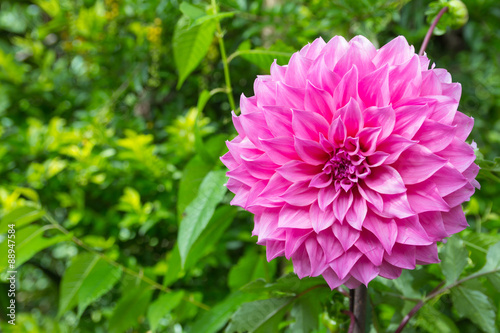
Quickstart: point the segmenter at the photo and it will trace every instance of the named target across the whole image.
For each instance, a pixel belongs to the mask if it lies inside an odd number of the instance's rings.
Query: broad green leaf
[[[137,327],[141,319],[146,312],[148,306],[152,295],[152,289],[141,287],[136,288],[128,289],[119,300],[109,320],[109,333],[122,333],[131,328]]]
[[[276,59],[278,64],[283,65],[287,64],[289,62],[290,58],[294,51],[291,47],[287,46],[282,43],[277,43],[268,49],[259,48],[251,49],[246,48],[250,45],[242,43],[236,54],[240,56],[244,59],[256,65],[260,68],[264,70],[269,71],[272,63]]]
[[[0,223],[0,234],[7,232],[9,224],[15,224],[16,231],[25,225],[29,224],[38,220],[45,215],[45,211],[38,208],[33,207],[29,206],[20,206],[11,211],[3,216]]]
[[[290,327],[292,333],[312,332],[318,328],[319,316],[322,311],[321,300],[322,298],[329,297],[329,293],[319,287],[318,289],[314,290],[299,298],[294,304],[290,313],[295,320],[295,321]]]
[[[152,332],[155,332],[160,321],[163,317],[173,309],[178,306],[182,299],[184,295],[184,290],[174,291],[173,292],[160,295],[157,300],[156,300],[150,305],[148,309],[147,316],[149,323]]]
[[[274,283],[266,283],[266,281],[262,279],[258,279],[254,281],[249,283],[241,288],[242,291],[249,292],[254,292],[258,293],[265,292],[272,292],[287,293],[293,295],[295,295],[315,286],[321,285],[325,287],[329,287],[328,286],[325,281],[322,277],[306,277],[302,279],[299,279],[296,274],[291,273],[281,277]]]
[[[197,195],[199,187],[205,176],[209,173],[213,166],[205,163],[203,159],[198,155],[196,155],[188,162],[184,169],[179,185],[177,204],[178,221],[181,221],[184,212],[186,208],[193,200]]]
[[[275,261],[268,263],[264,254],[259,255],[252,247],[241,257],[236,265],[231,268],[228,278],[228,284],[231,289],[234,290],[238,289],[250,282],[259,278],[262,278],[269,281],[274,274],[276,269]]]
[[[178,243],[176,243],[174,247],[168,254],[166,260],[167,267],[167,271],[164,278],[163,283],[164,286],[169,286],[183,276],[184,276],[185,272],[181,266],[181,260],[179,252]]]
[[[183,83],[192,71],[196,68],[207,53],[212,42],[216,28],[216,20],[209,20],[195,25],[189,26],[189,21],[186,17],[182,17],[178,22],[175,28],[173,38],[173,45],[174,59],[179,75],[177,89],[180,89]]]
[[[252,295],[240,292],[236,292],[231,294],[225,299],[213,307],[208,311],[203,313],[195,322],[189,331],[193,333],[200,332],[208,333],[217,332],[225,325],[235,310],[243,303],[252,300]]]
[[[196,198],[189,204],[184,213],[184,217],[180,225],[178,235],[178,243],[182,266],[184,265],[188,254],[191,247],[206,227],[212,216],[218,203],[222,200],[226,191],[225,183],[227,179],[225,175],[225,170],[210,171],[201,184]]]
[[[180,11],[186,16],[194,20],[206,15],[206,11],[201,8],[197,6],[193,5],[190,4],[186,2],[182,2],[179,7]]]
[[[230,225],[236,215],[237,211],[237,207],[227,206],[228,205],[217,208],[204,231],[194,243],[191,248],[186,259],[185,266],[185,270],[195,265],[197,261],[211,251],[213,245],[217,243],[224,232]]]
[[[63,276],[60,288],[60,296],[58,317],[78,304],[78,317],[82,314],[88,305],[109,291],[120,278],[122,273],[120,269],[103,260],[100,256],[92,253],[82,253],[73,259],[71,264],[66,270]]]
[[[111,289],[120,278],[122,274],[122,272],[120,268],[113,265],[99,257],[96,263],[84,280],[78,293],[78,316],[80,317],[87,307],[90,304],[111,290]]]
[[[500,242],[488,247],[488,251],[486,257],[486,265],[477,273],[483,273],[491,271],[495,271],[500,270]],[[500,291],[500,271],[493,273],[486,275],[486,276],[490,282],[494,285],[496,289]]]
[[[231,321],[225,331],[227,333],[231,333],[236,332],[241,333],[246,332],[251,333],[278,332],[277,327],[286,311],[295,299],[295,297],[284,297],[280,298],[273,298],[245,303],[235,312],[231,318]]]
[[[210,98],[211,96],[210,92],[208,90],[204,90],[200,93],[197,104],[197,108],[198,112],[202,112],[206,104]]]
[[[441,263],[442,271],[445,277],[448,284],[455,282],[459,277],[461,275],[467,264],[468,256],[468,252],[464,245],[462,240],[458,236],[454,236],[449,238],[447,242],[444,246],[441,255]]]
[[[416,326],[418,326],[430,333],[458,333],[460,332],[455,324],[452,319],[451,319],[436,309],[430,304],[426,304],[417,312],[418,316],[416,322]]]
[[[69,235],[61,235],[61,234],[49,238],[44,236],[45,231],[52,229],[54,228],[49,225],[42,227],[35,225],[30,225],[15,232],[15,246],[16,258],[15,267],[18,267],[33,257],[34,255],[42,250],[60,242],[67,240],[72,236]],[[8,254],[8,240],[6,237],[0,245],[0,253]],[[9,266],[7,260],[0,260],[0,271],[2,271]],[[3,259],[8,256],[3,255]]]
[[[480,291],[468,288],[464,286],[459,286],[451,289],[451,294],[453,305],[459,314],[468,318],[477,325],[482,328],[482,330],[488,333],[492,333],[496,332],[495,325],[495,321],[496,313],[495,308],[488,297]]]

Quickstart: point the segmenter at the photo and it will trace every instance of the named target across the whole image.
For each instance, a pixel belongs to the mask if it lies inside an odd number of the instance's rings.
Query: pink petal
[[[370,262],[377,266],[380,266],[383,260],[384,253],[384,249],[381,244],[377,237],[370,232],[366,230],[361,233],[360,238],[356,241],[355,246],[368,258]]]
[[[298,137],[294,137],[294,144],[295,150],[300,158],[305,162],[312,165],[323,165],[329,158],[329,154],[327,154],[320,144],[315,141],[305,139],[301,139]]]
[[[329,69],[333,71],[333,70],[337,63],[343,56],[347,51],[349,47],[348,42],[341,36],[335,36],[327,43],[323,50],[324,60]]]
[[[409,140],[399,135],[395,134],[391,135],[376,147],[379,150],[390,154],[388,158],[386,159],[385,164],[391,164],[395,162],[400,157],[401,153],[410,147],[416,144],[418,142]]]
[[[452,124],[456,126],[457,130],[456,134],[457,138],[461,141],[465,141],[469,135],[472,129],[474,124],[474,120],[473,118],[466,115],[461,112],[455,112],[455,117]]]
[[[277,89],[275,81],[268,80],[266,81],[259,78],[254,81],[254,91],[257,98],[257,106],[260,108],[267,105],[276,105],[276,91]]]
[[[452,207],[460,204],[466,201],[469,201],[471,196],[475,193],[475,188],[472,184],[468,183],[467,183],[460,189],[448,195],[443,198],[448,205]]]
[[[363,101],[365,106],[368,107],[375,106],[380,107],[388,105],[390,102],[389,79],[389,70],[387,65],[386,65],[365,76],[359,83],[359,96]]]
[[[265,106],[261,108],[268,126],[268,127],[271,132],[275,137],[286,136],[293,136],[292,121],[292,112],[290,108],[277,106]]]
[[[307,276],[311,276],[312,269],[311,267],[311,263],[307,254],[307,252],[304,246],[303,245],[300,249],[295,252],[292,256],[293,267],[294,271],[300,279],[301,279]]]
[[[328,140],[332,143],[334,147],[338,148],[344,145],[344,142],[346,138],[346,133],[347,131],[344,123],[340,117],[337,117],[331,124],[329,128],[328,136]]]
[[[377,266],[373,264],[371,260],[369,260],[366,256],[362,256],[358,261],[351,270],[352,277],[356,279],[365,285],[365,286],[379,274],[380,270]]]
[[[328,269],[324,271],[322,275],[325,280],[328,284],[332,291],[333,290],[337,288],[346,282],[347,278],[343,280],[339,279],[336,273],[331,269]]]
[[[310,217],[312,225],[313,230],[317,233],[330,227],[336,220],[333,213],[332,209],[320,209],[317,203],[313,203],[310,208]]]
[[[318,195],[318,202],[319,206],[322,210],[326,210],[336,198],[340,195],[340,191],[336,191],[333,187],[334,186],[329,186],[320,189]]]
[[[445,230],[449,235],[460,232],[469,226],[465,217],[465,214],[461,206],[462,205],[457,205],[449,210],[449,212],[443,212],[441,213]]]
[[[419,141],[419,144],[424,146],[433,152],[439,151],[443,149],[449,145],[455,136],[456,131],[456,127],[447,125],[428,119],[429,120],[425,120],[420,128],[413,138],[413,140]]]
[[[342,246],[342,248],[346,251],[351,248],[360,236],[360,231],[353,229],[350,225],[346,224],[334,223],[332,226],[332,230],[334,235],[338,239]]]
[[[383,218],[371,213],[368,213],[364,222],[363,227],[373,233],[382,245],[386,252],[390,254],[392,253],[392,249],[395,243],[397,236],[398,230],[396,222],[392,219],[387,219]]]
[[[275,59],[272,64],[270,70],[270,74],[274,82],[275,81],[284,81],[285,75],[287,70],[286,66],[281,66],[277,64],[277,60]]]
[[[405,219],[398,219],[396,223],[398,227],[398,233],[396,241],[397,243],[409,245],[428,245],[433,243],[429,238],[426,232],[420,223],[417,216],[413,216]]]
[[[395,109],[396,121],[393,133],[403,136],[408,139],[412,139],[415,134],[419,130],[427,116],[430,109],[426,103],[422,105],[408,105],[399,107]]]
[[[303,89],[292,87],[282,82],[278,82],[276,92],[276,101],[275,105],[293,108],[304,110],[304,104],[305,90]]]
[[[346,128],[346,132],[347,136],[355,137],[358,132],[362,129],[364,125],[364,121],[358,102],[354,99],[351,98],[348,103],[337,111],[344,123]]]
[[[316,235],[317,240],[321,247],[322,247],[325,254],[325,258],[326,262],[330,262],[334,260],[344,253],[344,249],[339,241],[332,232],[332,228],[328,228],[323,230]]]
[[[330,266],[340,279],[345,278],[349,274],[351,269],[362,255],[360,251],[355,248],[351,248],[339,257],[331,262]]]
[[[276,227],[282,228],[303,229],[311,229],[311,223],[309,217],[309,210],[305,207],[297,207],[290,205],[284,205],[279,213],[279,218]]]
[[[314,238],[308,238],[305,242],[305,246],[311,265],[311,276],[317,276],[321,274],[328,266],[325,260],[325,257],[322,248]]]
[[[372,169],[371,175],[363,179],[367,186],[376,192],[386,194],[391,194],[402,193],[406,191],[406,189],[403,180],[399,174],[395,169],[387,165],[383,165]]]
[[[307,111],[312,111],[322,115],[329,123],[332,119],[334,110],[334,103],[331,94],[324,90],[315,87],[312,83],[308,81],[306,87],[304,106]]]
[[[343,221],[345,216],[353,201],[353,196],[352,192],[346,193],[342,191],[341,190],[338,196],[333,202],[333,211],[335,216],[338,220],[342,222]]]
[[[360,150],[361,154],[365,156],[369,156],[375,151],[378,137],[381,132],[381,128],[365,127],[367,128],[362,129],[358,134]]]
[[[303,181],[312,179],[316,175],[322,172],[321,166],[315,166],[299,161],[290,161],[284,165],[277,168],[276,171],[278,173],[286,179],[292,182]]]
[[[315,75],[309,77],[309,81],[317,87],[326,91],[332,96],[334,91],[341,79],[342,78],[328,68],[327,64],[325,62],[325,54],[323,54],[316,59],[310,70],[311,73],[315,73]]]
[[[347,212],[346,216],[346,220],[354,229],[361,230],[364,221],[367,213],[367,205],[365,199],[359,194],[353,196],[353,204]]]
[[[292,87],[300,88],[304,88],[306,85],[307,73],[309,69],[312,64],[312,61],[303,56],[298,53],[294,53],[290,59],[287,68],[284,82],[288,85]]]
[[[293,137],[276,137],[269,139],[262,139],[260,140],[264,149],[266,153],[273,162],[280,165],[283,165],[293,160],[298,160],[300,159],[295,150]]]
[[[242,156],[242,160],[244,165],[252,176],[259,179],[270,179],[271,177],[279,166],[271,161],[267,155],[264,154],[259,157],[254,159],[250,159]]]
[[[291,185],[284,194],[281,195],[281,198],[286,202],[291,205],[298,206],[309,206],[318,199],[318,189],[308,187],[308,181],[304,182],[298,182]]]
[[[296,136],[302,139],[308,139],[318,142],[320,133],[327,137],[329,125],[325,119],[320,115],[316,113],[304,111],[297,110],[293,110],[292,126],[295,136]]]
[[[346,53],[338,62],[335,67],[333,71],[342,77],[355,66],[356,66],[359,71],[361,77],[362,77],[374,71],[375,67],[371,61],[371,58],[367,51],[363,46],[366,43],[361,43],[357,40],[352,39],[349,43],[349,47]]]
[[[241,124],[246,134],[249,139],[257,148],[261,148],[262,146],[260,139],[268,139],[273,137],[272,133],[267,129],[267,124],[264,115],[261,113],[251,113],[244,115],[240,115],[239,118]]]
[[[414,145],[403,152],[393,166],[399,173],[406,184],[413,184],[421,182],[427,179],[431,176],[438,170],[446,164],[446,159],[439,156],[440,152],[435,154],[428,149],[420,145]]]
[[[244,165],[239,165],[239,166],[231,170],[226,173],[227,177],[233,178],[234,179],[248,186],[251,186],[260,181],[260,179],[253,177],[248,171]]]
[[[473,148],[467,143],[455,138],[447,148],[435,154],[447,160],[460,172],[465,171],[474,161],[476,157]]]
[[[438,257],[437,243],[435,243],[427,246],[420,246],[416,247],[416,263],[420,265],[436,263],[439,263],[440,261]]]
[[[266,258],[268,262],[280,256],[283,256],[284,252],[284,241],[267,240],[265,245],[266,247]]]
[[[411,208],[406,193],[400,193],[402,194],[383,195],[384,207],[382,212],[376,212],[381,216],[391,218],[405,218],[414,215],[415,213]]]
[[[361,184],[358,186],[358,190],[365,200],[374,206],[379,211],[383,210],[383,200],[380,194],[379,193],[372,190],[368,187],[365,185]]]
[[[414,48],[409,46],[407,40],[402,36],[398,36],[380,48],[375,56],[372,61],[377,67],[381,67],[386,64],[388,64],[392,66],[396,66],[406,62],[415,54]]]
[[[294,254],[309,236],[313,232],[309,229],[294,229],[290,228],[285,231],[286,236],[285,247],[284,252],[285,250],[285,257],[289,260],[292,255]]]
[[[399,244],[397,242],[394,246],[390,255],[386,253],[384,256],[385,261],[394,266],[405,269],[415,269],[416,261],[416,255],[415,246]]]
[[[431,70],[427,71],[422,72],[422,83],[420,95],[422,96],[433,95],[440,95],[442,94],[441,83],[437,75]]]
[[[442,94],[450,97],[456,101],[459,102],[461,96],[462,90],[461,84],[459,83],[441,83],[442,89]]]
[[[351,98],[359,100],[358,91],[358,71],[355,65],[342,77],[333,94],[333,99],[335,103],[335,107],[338,109],[342,107],[348,103]],[[336,117],[336,114],[333,116]]]
[[[380,267],[379,266],[380,270],[379,275],[382,277],[389,279],[394,279],[398,278],[401,274],[402,273],[402,269],[400,267],[396,267],[384,261]]]
[[[446,202],[441,196],[438,191],[436,185],[429,182],[419,184],[407,186],[407,191],[408,201],[411,207],[416,213],[420,213],[430,211],[449,211],[450,207]]]
[[[420,63],[417,55],[414,55],[410,60],[391,69],[389,75],[389,87],[391,94],[391,102],[393,103],[407,96],[415,96],[420,89],[421,81]]]
[[[309,185],[310,187],[323,188],[324,188],[328,186],[332,183],[332,178],[333,178],[331,174],[320,173],[315,176],[312,179]]]
[[[432,212],[425,212],[418,215],[420,223],[431,240],[435,242],[440,241],[446,237],[448,237],[448,233],[445,230],[441,212],[434,211]]]
[[[447,163],[440,169],[429,178],[428,180],[436,185],[439,195],[443,197],[456,191],[464,186],[468,182],[466,178],[457,170],[450,164],[452,163]]]

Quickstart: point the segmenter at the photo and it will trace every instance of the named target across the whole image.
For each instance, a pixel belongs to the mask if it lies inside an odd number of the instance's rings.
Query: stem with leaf
[[[432,23],[428,30],[421,47],[419,53],[420,56],[423,56],[426,48],[434,30],[438,23],[441,17],[447,12],[449,8],[445,7],[440,10],[440,11]]]

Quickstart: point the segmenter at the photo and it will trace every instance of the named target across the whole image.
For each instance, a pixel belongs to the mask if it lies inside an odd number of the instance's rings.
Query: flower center
[[[323,173],[331,177],[331,182],[335,187],[336,192],[342,188],[347,192],[354,184],[358,182],[358,178],[365,178],[370,172],[369,168],[365,160],[365,157],[359,154],[350,153],[342,149],[334,151],[329,161],[324,164]]]
[[[332,175],[334,180],[341,180],[347,178],[351,175],[355,174],[356,168],[351,162],[350,157],[345,151],[339,151],[327,162],[323,168],[323,171],[327,174]]]

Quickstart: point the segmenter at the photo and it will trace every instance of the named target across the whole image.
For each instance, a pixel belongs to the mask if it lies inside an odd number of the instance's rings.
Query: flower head
[[[232,117],[239,136],[227,143],[229,150],[221,159],[229,169],[227,186],[235,195],[231,204],[241,206],[255,215],[254,235],[258,235],[258,244],[266,246],[268,261],[281,255],[292,259],[295,273],[300,277],[322,275],[332,289],[344,283],[349,289],[367,283],[378,275],[391,279],[397,278],[403,269],[414,269],[415,265],[439,262],[436,243],[468,226],[460,204],[469,199],[478,185],[474,178],[478,172],[473,149],[465,140],[473,127],[473,119],[457,111],[461,90],[460,83],[452,83],[450,74],[444,69],[430,67],[427,56],[418,56],[403,37],[396,38],[378,50],[365,37],[357,36],[348,42],[337,35],[326,44],[320,37],[292,56],[288,65],[282,66],[272,63],[270,75],[259,76],[254,83],[255,97],[240,97],[241,115]]]

